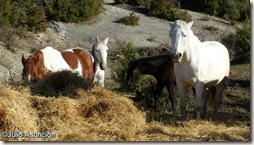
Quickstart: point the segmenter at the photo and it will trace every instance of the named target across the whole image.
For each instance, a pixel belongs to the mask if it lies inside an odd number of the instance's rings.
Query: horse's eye
[[[98,49],[95,50],[98,52]]]
[[[185,33],[184,35],[183,33],[183,37],[186,37]]]
[[[171,37],[172,37],[171,33],[170,36]]]

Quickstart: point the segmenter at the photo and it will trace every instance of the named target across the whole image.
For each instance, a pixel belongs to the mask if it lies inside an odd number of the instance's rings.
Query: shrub
[[[0,0],[1,5],[0,6],[0,24],[9,27],[22,27],[26,28],[30,31],[44,31],[47,27],[47,22],[52,20],[56,21],[71,22],[79,22],[93,18],[96,15],[102,10],[104,2],[103,0],[51,0],[53,1],[45,0],[28,0],[24,1],[8,0]]]
[[[241,11],[238,6],[236,1],[232,0],[220,0],[220,9],[218,9],[218,15],[227,19],[232,20],[236,20],[240,18],[240,11]]]
[[[102,10],[104,2],[103,0],[56,0],[52,2],[45,3],[47,9],[48,15],[50,20],[53,20],[67,22],[79,22],[90,19],[96,15]]]
[[[117,60],[116,65],[112,66],[114,67],[112,68],[115,73],[112,73],[112,77],[116,82],[120,83],[121,86],[125,86],[125,82],[127,77],[127,73],[128,63],[133,60],[141,58],[141,56],[138,52],[136,47],[134,47],[132,43],[124,43],[126,44],[119,43],[120,50],[122,51],[121,58],[120,58]]]
[[[199,0],[199,4],[203,7],[200,7],[200,10],[211,15],[216,15],[217,13],[217,9],[219,8],[219,4],[218,1],[220,0]]]
[[[140,15],[138,18],[134,12],[133,12],[128,15],[130,16],[123,16],[125,17],[121,18],[121,22],[125,24],[126,25],[130,25],[135,26],[139,25],[139,21]]]
[[[224,42],[228,49],[232,50],[234,54],[233,55],[233,56],[236,61],[245,62],[250,62],[250,20],[246,20],[244,23],[242,28],[236,28],[236,32],[235,33],[231,33],[224,37],[222,41]]]
[[[38,1],[37,3],[32,0],[28,0],[25,2],[21,1],[7,0],[6,1],[0,0],[1,5],[0,8],[1,24],[8,27],[24,27],[28,29],[30,31],[42,31],[46,29],[47,27],[46,19],[45,18],[45,14],[43,8],[40,7],[40,3]]]
[[[250,1],[248,0],[187,0],[189,1],[184,0],[180,0],[181,6],[181,8],[197,11],[206,13],[208,14],[226,18],[226,19],[231,20],[243,21],[250,18]]]
[[[154,16],[161,18],[163,18],[171,21],[174,20],[180,19],[186,21],[187,21],[191,20],[191,16],[186,12],[188,11],[181,11],[179,7],[179,4],[177,0],[155,0],[151,1],[149,9],[151,15]]]

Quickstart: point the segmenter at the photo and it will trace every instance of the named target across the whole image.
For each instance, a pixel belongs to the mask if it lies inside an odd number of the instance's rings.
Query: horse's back
[[[90,79],[88,80],[92,81],[94,77],[94,60],[91,54],[86,50],[82,48],[74,48],[73,51],[74,53],[77,57],[78,58],[82,68],[82,72],[83,76],[85,79]]]
[[[63,70],[69,69],[69,65],[67,64],[60,51],[57,50],[52,47],[49,47],[49,46],[41,50],[42,54],[43,53],[44,60],[44,64],[46,68],[47,69],[53,72],[55,72]]]
[[[229,67],[230,63],[229,53],[227,48],[221,43],[216,41],[206,41],[204,42],[203,43],[203,44],[206,50],[204,51],[207,51],[206,54],[212,57],[207,57],[213,59],[210,61],[213,61],[217,59],[220,59],[218,60],[222,62],[221,63],[225,62],[227,67]]]
[[[216,77],[219,81],[225,77],[227,77],[229,76],[230,66],[229,54],[227,48],[222,44],[216,41],[206,41],[202,43],[203,47],[203,52],[202,61],[204,61],[206,62],[204,67],[208,68],[206,69],[204,73],[205,73],[207,77],[212,79],[212,78],[216,79]]]

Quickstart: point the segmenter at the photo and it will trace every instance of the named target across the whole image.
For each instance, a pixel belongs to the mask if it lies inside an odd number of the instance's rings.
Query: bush
[[[56,0],[52,2],[45,3],[47,9],[48,15],[50,20],[53,20],[67,22],[79,22],[90,19],[96,15],[102,10],[104,2],[103,0]]]
[[[90,19],[96,15],[102,10],[104,2],[103,0],[55,0],[51,1],[39,0],[28,0],[24,1],[8,0],[0,0],[1,5],[0,6],[0,23],[2,26],[13,27],[17,28],[18,27],[22,27],[26,28],[30,31],[36,31],[34,32],[43,31],[47,28],[47,22],[52,20],[56,21],[71,22],[79,22]]]
[[[132,43],[130,43],[124,44],[120,43],[118,44],[122,44],[118,46],[121,47],[118,49],[122,50],[121,58],[118,59],[116,63],[112,68],[115,73],[112,73],[112,77],[116,82],[120,83],[121,86],[125,86],[125,82],[127,77],[127,70],[129,62],[133,60],[141,58],[141,56],[138,52],[136,47],[134,47]]]
[[[166,19],[171,21],[179,19],[186,21],[190,21],[191,20],[191,16],[186,12],[188,11],[181,11],[179,7],[179,2],[176,0],[155,0],[151,1],[149,9],[150,13],[150,15],[155,16],[157,17]]]
[[[1,5],[0,8],[0,14],[1,18],[0,20],[2,25],[9,27],[24,27],[28,29],[30,31],[42,31],[46,29],[47,27],[44,10],[41,8],[39,2],[37,3],[32,0],[27,0],[26,2],[20,1],[8,0],[2,1],[4,0],[0,0]]]
[[[200,10],[211,15],[217,15],[217,9],[219,8],[219,4],[218,1],[220,0],[199,0],[199,4],[203,7],[200,7]]]
[[[123,16],[125,17],[121,18],[121,22],[125,24],[126,25],[130,25],[135,26],[139,25],[139,21],[140,15],[138,18],[134,12],[133,12],[128,15],[130,16]]]
[[[236,28],[236,32],[235,33],[231,33],[224,37],[222,41],[224,42],[228,49],[232,50],[234,54],[233,55],[233,56],[236,61],[245,62],[250,62],[250,20],[246,20],[242,28]]]
[[[220,9],[218,9],[218,15],[225,18],[226,19],[232,20],[236,20],[240,18],[240,11],[241,11],[238,6],[237,2],[233,0],[220,0]]]
[[[187,0],[180,0],[181,6],[181,8],[197,11],[206,13],[208,14],[226,18],[226,19],[230,20],[243,21],[250,18],[250,1],[248,0]]]

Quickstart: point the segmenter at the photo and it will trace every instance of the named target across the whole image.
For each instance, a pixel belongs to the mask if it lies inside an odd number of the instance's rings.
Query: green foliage
[[[181,6],[181,8],[197,11],[206,13],[212,15],[213,15],[225,18],[232,21],[245,21],[245,20],[250,18],[250,1],[248,0],[187,0],[180,0]]]
[[[47,27],[47,22],[45,18],[45,13],[43,9],[43,8],[40,7],[40,2],[36,3],[35,1],[31,0],[27,0],[26,3],[23,3],[24,7],[26,8],[24,16],[25,19],[23,20],[21,20],[21,22],[23,21],[24,22],[23,26],[28,28],[29,31],[33,31],[35,32],[40,31],[44,31]]]
[[[224,42],[228,49],[231,49],[234,53],[234,58],[236,61],[245,62],[250,62],[250,26],[250,20],[246,20],[244,23],[243,27],[240,27],[236,28],[236,32],[235,33],[231,33],[225,37],[224,37],[222,41]]]
[[[43,31],[47,28],[47,22],[52,20],[56,21],[73,22],[79,22],[90,19],[96,15],[102,10],[104,2],[103,0],[28,0],[24,1],[8,0],[0,0],[1,5],[0,6],[0,22],[1,26],[13,27],[17,28],[18,27],[22,27],[26,28],[30,31],[36,31],[34,32]]]
[[[207,13],[212,15],[216,15],[217,14],[217,10],[219,7],[219,0],[199,0],[199,4],[203,7],[200,7],[201,11],[203,11]]]
[[[139,21],[140,15],[138,18],[134,12],[133,12],[128,15],[130,16],[123,16],[125,17],[121,18],[121,22],[125,24],[126,25],[130,25],[135,26],[139,25]]]
[[[180,19],[185,21],[189,21],[191,20],[191,16],[185,11],[181,11],[179,7],[179,4],[177,0],[154,0],[152,1],[151,1],[149,9],[151,15],[154,16],[161,18],[162,18],[173,21],[174,20]]]
[[[102,9],[104,2],[103,0],[56,0],[52,3],[46,3],[46,6],[51,20],[52,19],[57,21],[70,22],[80,22],[86,20],[88,20],[99,13]]]
[[[118,43],[120,44],[118,49],[121,50],[121,58],[118,59],[116,63],[112,68],[115,73],[116,74],[112,74],[113,79],[118,82],[119,82],[121,86],[125,86],[125,82],[127,77],[127,70],[129,62],[133,60],[141,58],[141,55],[137,52],[137,48],[132,45],[134,44],[131,43],[123,44]]]
[[[47,25],[46,23],[44,10],[40,7],[40,3],[36,1],[30,0],[28,0],[24,2],[23,1],[7,0],[6,1],[0,0],[1,5],[0,8],[0,14],[1,18],[0,19],[2,27],[3,25],[9,27],[24,27],[31,31],[42,31],[46,29]]]
[[[218,9],[218,15],[219,15],[227,19],[236,20],[240,18],[240,11],[241,11],[238,6],[237,1],[231,0],[222,0],[220,1],[221,5],[220,9]]]

